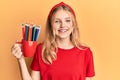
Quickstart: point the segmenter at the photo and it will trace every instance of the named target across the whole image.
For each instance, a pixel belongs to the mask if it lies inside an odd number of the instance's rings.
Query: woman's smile
[[[59,29],[58,32],[60,33],[64,33],[68,31],[68,29]]]

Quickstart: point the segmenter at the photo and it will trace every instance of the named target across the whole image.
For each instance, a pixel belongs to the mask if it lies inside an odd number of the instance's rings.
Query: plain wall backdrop
[[[41,25],[41,34],[40,32],[38,43],[42,42],[44,37],[45,32],[44,34],[46,20],[48,13],[52,7],[52,6],[61,1],[63,1],[68,4],[75,10],[77,18],[78,24],[80,28],[81,41],[86,44],[92,49],[94,57],[95,69],[96,74],[93,80],[120,80],[119,74],[120,72],[120,46],[119,48],[120,42],[120,0],[0,0],[0,80],[21,80],[20,72],[17,60],[16,59],[11,53],[11,46],[15,43],[16,39],[20,41],[22,39],[21,24],[24,23],[31,23],[39,25]],[[26,58],[27,65],[30,72],[30,68],[29,68],[32,58]]]

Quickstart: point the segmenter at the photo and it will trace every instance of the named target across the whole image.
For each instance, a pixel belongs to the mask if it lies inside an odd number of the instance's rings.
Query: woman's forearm
[[[19,66],[21,74],[22,80],[32,80],[32,78],[29,73],[27,67],[23,54],[22,50],[21,49],[21,44],[16,43],[12,46],[11,51],[14,56],[15,56],[18,61]]]
[[[32,80],[32,79],[27,68],[27,67],[24,57],[22,57],[22,58],[18,60],[20,70],[22,78],[22,80]]]

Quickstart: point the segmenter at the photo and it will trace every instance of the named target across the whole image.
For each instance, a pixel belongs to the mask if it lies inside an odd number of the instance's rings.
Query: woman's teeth
[[[57,31],[61,32],[66,32],[68,30],[66,29],[61,29]]]

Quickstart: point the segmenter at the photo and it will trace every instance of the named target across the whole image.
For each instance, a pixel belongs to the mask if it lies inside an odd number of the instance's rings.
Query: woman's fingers
[[[16,43],[16,44],[13,45],[11,51],[14,56],[18,59],[20,59],[23,54],[22,53],[21,49],[21,45]]]

